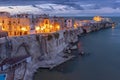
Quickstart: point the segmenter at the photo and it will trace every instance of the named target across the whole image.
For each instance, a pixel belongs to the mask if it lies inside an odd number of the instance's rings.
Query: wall
[[[8,37],[0,38],[0,55],[2,59],[9,57],[13,57],[20,56],[28,54],[32,56],[35,59],[42,56],[47,55],[51,56],[55,54],[59,53],[68,45],[70,41],[72,41],[77,38],[77,36],[74,32],[74,30],[69,30],[67,31],[63,30],[65,31],[60,31],[58,32],[45,35],[38,34],[34,34],[22,36],[16,37]],[[48,40],[48,35],[51,35],[52,37],[52,38]],[[66,34],[67,32],[66,37],[64,33],[66,32]],[[57,33],[57,37],[56,35]]]

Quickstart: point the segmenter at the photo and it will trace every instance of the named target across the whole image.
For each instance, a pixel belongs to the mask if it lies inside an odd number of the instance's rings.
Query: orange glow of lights
[[[0,23],[0,26],[2,26],[2,23]]]
[[[51,28],[54,26],[50,25],[50,29]]]
[[[22,27],[21,29],[22,31],[26,31],[28,30],[24,27]]]
[[[102,21],[102,17],[98,16],[95,16],[93,19],[93,20],[98,22],[101,21]]]
[[[44,30],[42,27],[41,30]]]
[[[76,23],[74,23],[74,28],[77,28],[78,26],[78,24]]]
[[[78,25],[74,24],[74,28],[75,27]]]
[[[2,30],[5,30],[3,27]]]
[[[60,29],[60,26],[58,24],[57,29]]]
[[[38,26],[34,29],[38,31],[39,29],[40,31],[40,27]]]

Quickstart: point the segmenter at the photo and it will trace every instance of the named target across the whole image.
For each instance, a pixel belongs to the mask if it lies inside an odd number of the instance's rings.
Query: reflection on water
[[[92,55],[85,57],[78,56],[77,58],[76,58],[54,69],[50,71],[48,70],[39,69],[37,73],[35,74],[34,79],[35,80],[120,80],[120,46],[120,27],[117,27],[113,29],[112,28],[103,30],[96,32],[91,33],[86,35],[86,36],[80,38],[80,43],[83,45],[81,46],[85,52],[88,52]],[[76,53],[78,52],[73,52]]]

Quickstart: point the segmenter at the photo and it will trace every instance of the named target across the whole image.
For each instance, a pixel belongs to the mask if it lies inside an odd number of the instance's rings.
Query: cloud
[[[30,1],[26,0],[27,1],[23,0],[17,0],[19,1],[13,0],[5,0],[7,1],[2,0],[4,1],[0,2],[0,11],[6,11],[10,12],[14,14],[15,13],[32,13],[36,14],[41,13],[46,13],[52,15],[105,15],[114,14],[112,15],[117,14],[117,16],[120,12],[120,8],[119,7],[120,5],[119,0],[115,1],[111,0],[102,1],[96,0],[79,0],[81,1],[77,0],[59,0],[61,1],[53,0],[28,0]]]
[[[101,7],[99,5],[95,4],[82,4],[81,7],[83,7],[85,9],[100,9]]]

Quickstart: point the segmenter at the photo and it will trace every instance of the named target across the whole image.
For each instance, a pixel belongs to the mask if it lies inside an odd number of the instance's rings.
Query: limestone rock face
[[[33,34],[24,36],[13,37],[1,38],[0,39],[0,60],[10,57],[16,57],[26,55],[30,55],[34,58],[32,59],[35,60],[41,57],[45,57],[43,58],[47,57],[48,58],[57,56],[55,55],[59,53],[69,44],[69,42],[73,41],[72,42],[79,40],[77,39],[77,35],[74,31],[76,30],[69,30],[67,31],[63,31],[57,32],[58,36],[56,38],[56,34],[55,36],[56,33],[52,33],[49,35],[52,35],[52,38],[49,40],[47,39],[49,34],[48,35]],[[64,34],[65,33],[67,34]]]
[[[5,43],[1,43],[0,46],[0,60],[5,59],[7,57],[6,52],[7,54],[6,49],[6,45],[5,47],[6,44]]]
[[[23,79],[26,72],[26,64],[24,63],[16,69],[14,75],[14,77],[15,75],[14,80],[22,80]]]
[[[33,58],[32,59],[31,63],[27,63],[26,65],[31,65],[26,67],[25,68],[25,64],[22,64],[20,67],[16,68],[15,73],[15,80],[19,80],[23,78],[25,79],[23,80],[29,80],[33,79],[30,77],[34,76],[32,75],[38,67],[42,64],[44,64],[46,65],[46,62],[48,66],[51,65],[56,64],[57,62],[56,58],[57,59],[58,58],[62,59],[62,57],[60,53],[68,46],[69,42],[73,42],[78,40],[77,35],[78,34],[74,32],[77,30],[68,30],[67,32],[65,31],[60,31],[55,33],[40,35],[42,34],[33,34],[24,36],[10,37],[0,38],[0,61],[4,60],[6,58],[18,57],[20,56],[29,55]],[[50,36],[48,40],[48,38],[49,34],[51,37]],[[41,62],[41,64],[40,65],[39,63]],[[32,79],[29,79],[27,78],[31,78]],[[59,56],[61,57],[58,57]]]

